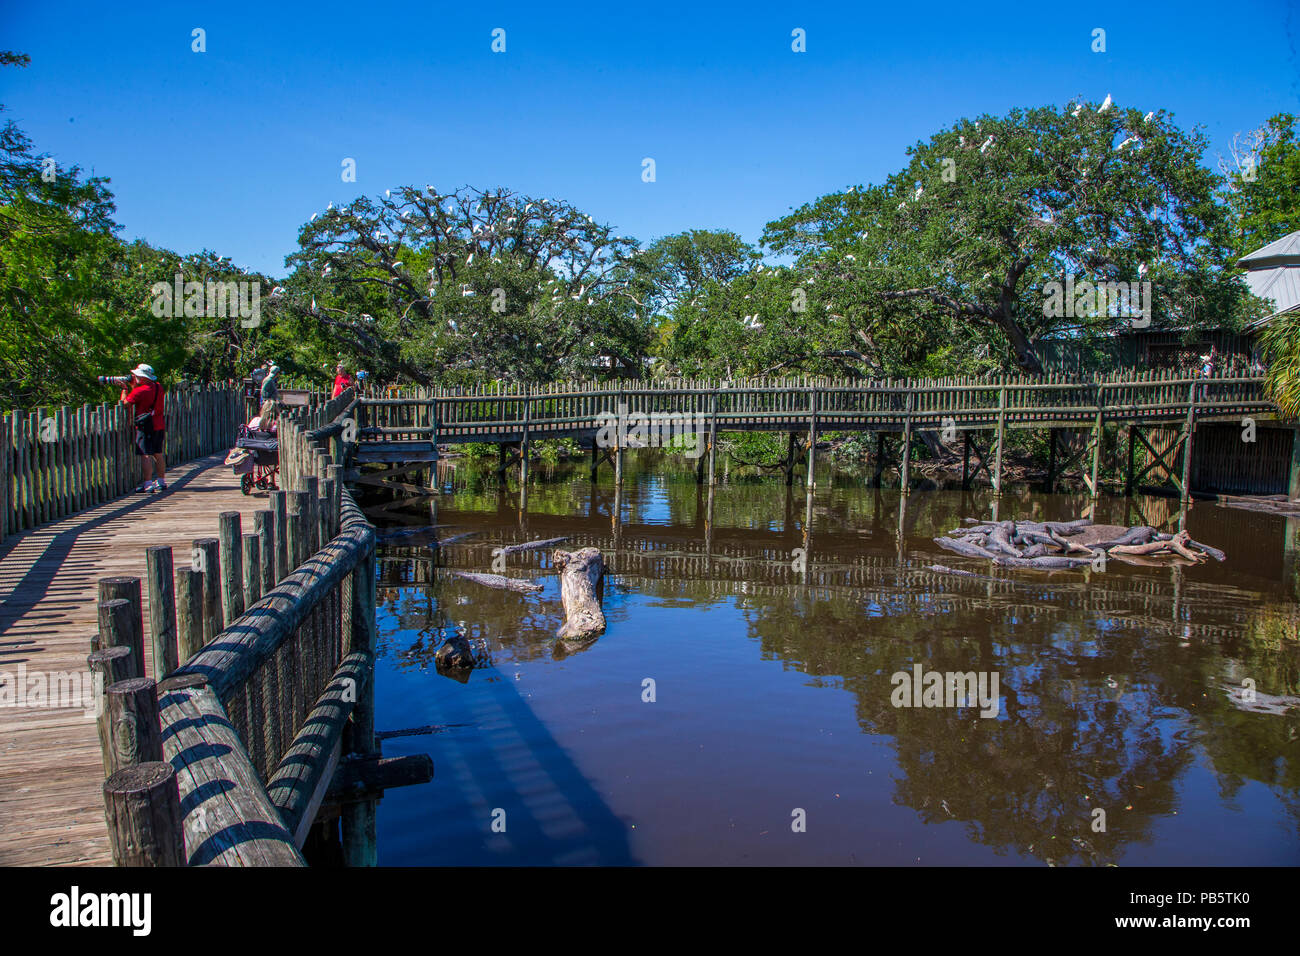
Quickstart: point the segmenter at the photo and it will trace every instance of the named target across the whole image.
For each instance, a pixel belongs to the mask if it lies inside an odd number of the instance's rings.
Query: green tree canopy
[[[1233,322],[1245,300],[1243,287],[1230,275],[1229,218],[1216,199],[1217,176],[1200,162],[1205,143],[1200,132],[1184,133],[1165,115],[1104,104],[1079,104],[1059,110],[1047,107],[961,121],[909,149],[908,166],[879,186],[825,196],[768,225],[763,242],[777,252],[791,254],[859,343],[869,350],[914,341],[919,355],[948,347],[976,357],[980,344],[1005,343],[1016,367],[1033,372],[1042,370],[1031,343],[1046,334],[1090,336],[1112,334],[1132,317],[1122,308],[1093,309],[1076,316],[1048,316],[1041,288],[1052,280],[1151,282],[1153,325]]]
[[[565,202],[521,196],[506,190],[486,191],[464,188],[448,194],[408,186],[317,215],[300,230],[300,250],[287,260],[295,269],[277,306],[279,340],[292,339],[304,362],[331,361],[336,355],[377,372],[381,378],[402,378],[422,384],[483,381],[497,378],[530,381],[589,376],[605,365],[639,370],[650,340],[650,322],[635,264],[636,244]]]

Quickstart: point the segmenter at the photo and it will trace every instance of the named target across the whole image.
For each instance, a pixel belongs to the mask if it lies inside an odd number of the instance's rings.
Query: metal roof
[[[1300,229],[1244,256],[1236,262],[1237,266],[1245,269],[1254,270],[1286,265],[1300,266]]]
[[[1248,330],[1260,329],[1281,314],[1293,311],[1300,307],[1300,229],[1240,258],[1236,265],[1247,270],[1243,277],[1252,294],[1273,301],[1274,313],[1247,325]]]

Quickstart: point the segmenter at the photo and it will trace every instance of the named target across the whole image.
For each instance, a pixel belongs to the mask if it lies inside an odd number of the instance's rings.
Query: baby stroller
[[[252,429],[246,424],[242,424],[234,447],[227,457],[225,464],[232,466],[233,473],[241,476],[241,491],[246,495],[251,494],[254,487],[264,490],[277,490],[276,480],[279,470],[278,437],[273,433]]]

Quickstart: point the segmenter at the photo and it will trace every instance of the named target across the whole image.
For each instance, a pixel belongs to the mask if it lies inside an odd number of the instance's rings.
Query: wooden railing
[[[119,403],[8,412],[0,429],[0,538],[70,515],[126,493],[138,485],[143,475],[134,447],[134,433],[130,408]],[[165,396],[166,460],[169,466],[208,455],[229,446],[243,410],[240,391],[233,388],[168,389]]]
[[[106,673],[105,707],[99,721],[106,769],[105,802],[115,861],[120,865],[303,865],[301,847],[343,756],[375,754],[372,675],[375,644],[375,532],[340,481],[340,465],[319,447],[323,430],[352,402],[350,393],[331,403],[292,411],[281,420],[279,433],[283,483],[297,490],[271,492],[270,509],[256,513],[256,534],[241,535],[237,511],[221,515],[221,538],[195,541],[192,565],[176,574],[174,668],[156,664],[167,675],[157,684],[143,677],[139,649],[139,580],[122,600],[101,602],[99,647],[90,665]],[[167,579],[150,561],[151,620],[168,617],[152,595]],[[373,862],[373,845],[362,836],[347,842],[356,852],[351,862]]]
[[[466,390],[430,389],[390,390],[385,398],[362,398],[358,422],[360,440],[370,443],[415,440],[442,442],[524,440],[598,428],[602,421],[619,414],[691,416],[718,430],[807,430],[812,423],[820,430],[903,431],[907,428],[940,428],[949,423],[961,428],[1093,427],[1100,422],[1150,423],[1183,420],[1193,406],[1201,419],[1274,412],[1261,377],[1251,376],[1201,377],[1163,370],[1086,380],[1058,374],[1032,378],[854,381],[753,379],[721,383],[686,380],[626,384],[562,383],[540,386],[492,385]]]

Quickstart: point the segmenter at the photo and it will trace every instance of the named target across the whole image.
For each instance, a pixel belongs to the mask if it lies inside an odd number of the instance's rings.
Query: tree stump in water
[[[605,631],[606,623],[601,606],[603,567],[603,558],[598,548],[585,548],[574,552],[556,550],[551,558],[560,577],[562,601],[567,620],[557,633],[557,637],[564,640],[580,641],[593,639]]]

